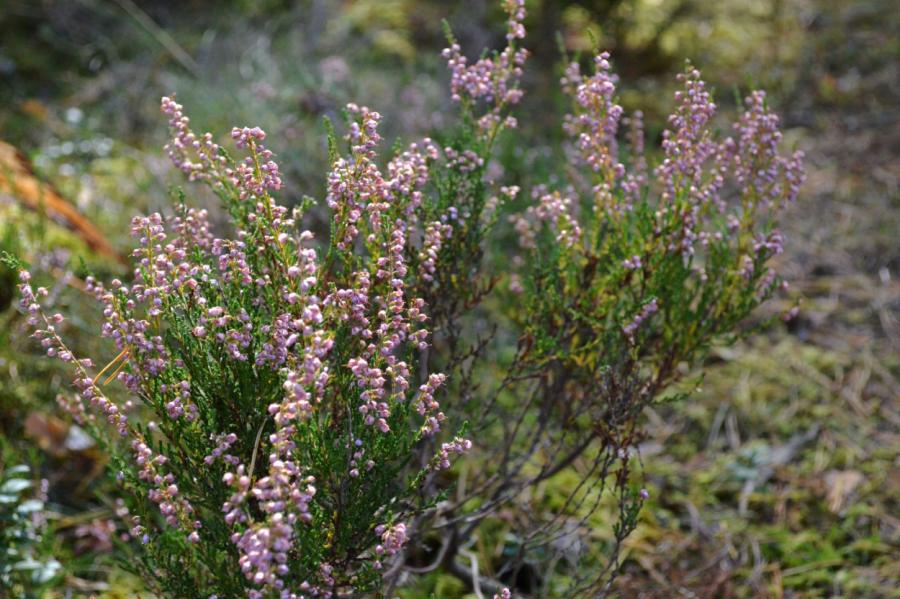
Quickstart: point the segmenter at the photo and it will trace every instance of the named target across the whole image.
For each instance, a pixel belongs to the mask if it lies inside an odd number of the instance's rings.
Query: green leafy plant
[[[51,557],[45,557],[40,550],[41,537],[45,523],[43,512],[45,505],[40,493],[35,493],[34,485],[30,477],[30,469],[23,464],[0,471],[0,550],[0,587],[20,597],[39,597],[41,589],[52,583],[62,570],[61,564]]]

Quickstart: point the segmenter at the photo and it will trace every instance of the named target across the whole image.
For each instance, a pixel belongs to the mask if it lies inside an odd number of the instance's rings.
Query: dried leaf
[[[834,513],[840,512],[843,508],[848,498],[864,480],[863,474],[856,470],[836,471],[833,470],[826,473],[825,481],[828,488],[827,499],[829,510]]]
[[[26,157],[13,146],[0,141],[0,193],[11,196],[32,210],[43,211],[78,234],[90,248],[99,253],[115,259],[122,264],[127,264],[125,258],[115,251],[102,233],[82,215],[51,186],[37,179]]]
[[[51,415],[47,415],[32,411],[28,416],[25,422],[25,434],[37,444],[42,450],[55,456],[62,456],[67,452],[65,443],[68,432],[68,426],[64,421]]]

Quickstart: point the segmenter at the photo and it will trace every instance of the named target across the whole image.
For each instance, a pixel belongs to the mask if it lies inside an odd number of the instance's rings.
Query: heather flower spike
[[[451,74],[450,88],[452,100],[471,104],[483,100],[490,108],[478,120],[478,129],[483,134],[493,138],[501,124],[513,129],[516,125],[515,118],[504,114],[506,109],[520,101],[522,93],[518,86],[528,54],[527,49],[516,47],[516,41],[525,38],[524,20],[526,15],[524,0],[504,0],[502,6],[507,15],[507,45],[501,52],[482,58],[470,65],[457,41],[448,33],[450,46],[443,50],[442,56],[446,61]]]

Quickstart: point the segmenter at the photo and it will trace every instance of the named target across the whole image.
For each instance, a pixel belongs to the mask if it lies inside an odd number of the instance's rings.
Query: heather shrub
[[[621,543],[634,528],[646,494],[640,478],[640,413],[654,402],[675,399],[670,386],[697,364],[711,345],[740,335],[745,318],[783,284],[766,264],[783,246],[775,221],[779,207],[795,197],[802,178],[799,155],[781,157],[777,118],[767,109],[763,92],[753,92],[731,138],[720,139],[711,132],[715,105],[698,72],[688,65],[662,145],[662,160],[651,169],[645,150],[640,114],[623,116],[607,54],[599,54],[587,76],[573,62],[561,82],[573,105],[563,125],[570,137],[564,174],[529,191],[487,176],[500,136],[512,137],[525,60],[522,1],[507,0],[507,47],[470,63],[452,36],[444,53],[461,119],[454,129],[409,145],[384,162],[379,157],[378,112],[349,104],[343,145],[332,132],[323,206],[307,198],[290,209],[275,201],[283,180],[260,128],[233,128],[234,158],[209,133],[197,134],[175,99],[162,98],[173,136],[165,150],[189,180],[210,187],[231,219],[224,233],[178,191],[172,211],[133,219],[133,278],[87,284],[104,312],[100,332],[116,353],[104,367],[73,354],[65,343],[66,318],[40,308],[47,291],[21,270],[22,306],[47,354],[71,365],[77,394],[60,402],[104,447],[128,508],[124,551],[150,588],[171,596],[350,597],[406,585],[411,575],[441,569],[479,589],[509,597],[500,581],[516,583],[526,565],[541,574],[523,590],[538,596],[603,595],[616,573]],[[500,548],[492,577],[481,577],[466,547],[505,505],[522,507],[515,540]],[[553,510],[529,509],[528,490],[573,469],[581,480]],[[520,244],[507,272],[495,273],[485,258],[495,236],[511,226]],[[330,210],[330,232],[317,237],[302,227],[307,210]],[[452,490],[455,458],[478,464],[464,488]],[[599,513],[612,535],[593,541]],[[560,539],[583,548],[560,559]]]
[[[437,518],[443,531],[443,549],[453,555],[485,520],[510,503],[520,504],[515,539],[501,548],[506,558],[496,568],[503,580],[519,580],[526,571],[537,597],[605,592],[617,570],[620,544],[636,526],[636,517],[648,493],[641,486],[639,445],[643,438],[639,419],[645,407],[685,395],[669,391],[715,343],[728,343],[753,329],[742,325],[753,311],[785,284],[766,264],[782,250],[782,237],[775,226],[778,209],[795,198],[802,179],[799,153],[787,158],[779,156],[777,118],[767,109],[763,92],[751,93],[733,138],[717,139],[710,128],[715,106],[697,70],[688,65],[679,79],[683,87],[676,95],[676,109],[663,136],[662,159],[651,171],[645,153],[640,113],[625,118],[615,100],[615,82],[606,53],[596,56],[593,73],[582,75],[576,62],[570,65],[561,81],[573,104],[563,126],[571,138],[567,175],[555,187],[540,185],[531,190],[530,206],[509,217],[521,247],[505,289],[509,317],[516,323],[518,344],[499,382],[485,393],[470,371],[448,373],[462,384],[452,394],[474,398],[471,434],[485,467],[469,477],[469,494],[443,506]],[[573,468],[584,478],[568,485],[569,495],[551,510],[529,503],[528,491]],[[613,533],[599,543],[591,538],[599,517]],[[486,344],[481,341],[456,353],[483,359]],[[506,187],[500,193],[510,199],[520,190]]]
[[[236,233],[232,239],[214,238],[205,211],[180,206],[168,220],[157,214],[133,220],[135,273],[133,283],[88,281],[89,289],[103,305],[103,335],[114,342],[119,353],[108,366],[91,375],[92,361],[74,357],[58,333],[62,315],[45,316],[37,303],[47,290],[31,288],[23,271],[23,303],[47,353],[73,365],[80,397],[69,404],[74,417],[103,439],[97,416],[104,416],[121,441],[108,443],[121,485],[136,499],[131,534],[144,544],[144,573],[159,589],[179,595],[192,594],[199,584],[204,593],[232,595],[251,585],[263,593],[285,587],[316,595],[349,585],[361,591],[374,586],[383,558],[393,556],[405,542],[403,516],[421,505],[417,482],[431,471],[449,467],[449,454],[463,452],[468,443],[459,438],[443,445],[430,462],[408,473],[404,467],[413,445],[439,432],[443,416],[434,395],[444,376],[433,372],[418,385],[417,351],[427,346],[423,301],[406,293],[407,218],[420,200],[427,158],[414,147],[393,159],[384,178],[373,161],[378,113],[352,108],[349,158],[335,158],[328,199],[337,216],[331,244],[323,258],[308,244],[313,234],[295,229],[300,213],[277,205],[269,194],[282,185],[260,129],[235,129],[231,135],[248,156],[239,162],[231,161],[209,136],[196,137],[177,103],[162,99],[175,137],[166,150],[191,179],[205,181],[219,194],[231,214]],[[102,386],[117,378],[141,406],[108,398]],[[289,561],[298,546],[317,548]],[[357,237],[367,247],[364,253],[352,251]]]

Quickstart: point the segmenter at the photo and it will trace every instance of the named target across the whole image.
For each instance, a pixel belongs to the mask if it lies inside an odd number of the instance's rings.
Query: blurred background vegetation
[[[498,180],[527,185],[532,174],[554,172],[564,106],[557,90],[562,53],[589,55],[595,47],[612,51],[624,107],[644,110],[651,140],[664,128],[675,74],[689,57],[715,87],[723,114],[734,113],[737,98],[752,85],[764,87],[783,120],[787,142],[807,151],[809,178],[800,200],[786,215],[787,249],[778,266],[792,285],[789,301],[801,299],[801,315],[789,324],[770,327],[750,341],[713,352],[701,391],[686,401],[647,412],[648,441],[641,447],[651,499],[636,533],[629,539],[618,589],[624,597],[900,597],[900,320],[900,4],[888,0],[528,0],[528,46],[534,53],[526,75],[527,100],[518,115],[528,144],[506,147],[495,170]],[[160,95],[176,92],[198,129],[227,134],[233,124],[265,128],[286,175],[285,201],[322,196],[327,160],[321,117],[338,117],[345,102],[355,101],[383,112],[386,139],[412,140],[454,122],[442,63],[441,19],[447,19],[469,54],[503,40],[502,14],[490,0],[0,0],[0,247],[42,271],[54,304],[72,314],[76,347],[99,363],[110,352],[95,331],[96,313],[82,291],[82,276],[122,274],[130,217],[169,205],[171,186],[184,184],[161,151],[167,131],[158,110]],[[0,550],[18,547],[0,558],[0,595],[133,597],[142,587],[116,564],[114,546],[124,529],[100,453],[56,407],[57,394],[66,393],[67,378],[26,339],[24,320],[15,308],[14,273],[0,264]],[[465,597],[467,592],[455,578],[429,574],[403,597]],[[549,509],[570,479],[561,476],[530,501]],[[498,536],[515,534],[513,514],[495,528]],[[484,542],[471,549],[486,552],[497,543]],[[40,519],[31,500],[47,507]]]

